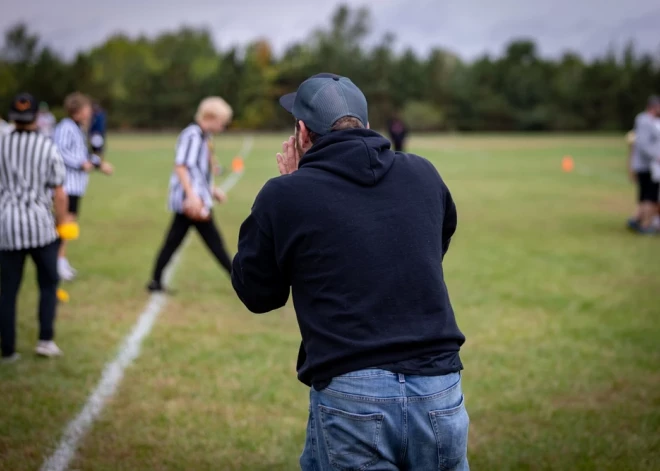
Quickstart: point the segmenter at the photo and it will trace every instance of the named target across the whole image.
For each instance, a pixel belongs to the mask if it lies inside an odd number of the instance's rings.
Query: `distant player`
[[[104,159],[104,154],[106,134],[106,113],[96,101],[92,104],[93,114],[91,124],[89,130],[89,140],[91,151],[94,156],[98,156],[102,162]]]
[[[0,339],[3,362],[17,361],[16,346],[16,302],[23,275],[26,260],[29,256],[35,264],[39,289],[39,338],[36,348],[36,354],[49,357],[61,355],[61,351],[53,341],[58,287],[57,257],[59,244],[56,224],[62,224],[66,219],[67,197],[63,187],[66,169],[54,143],[36,130],[37,102],[30,94],[20,94],[11,102],[10,117],[16,124],[16,130],[0,137]],[[55,219],[51,213],[54,200]]]
[[[170,227],[156,261],[152,277],[147,289],[153,292],[163,291],[163,272],[171,258],[181,244],[190,228],[194,226],[216,259],[227,272],[231,274],[231,260],[226,250],[220,234],[213,220],[212,209],[213,199],[223,203],[227,197],[221,190],[213,186],[213,158],[210,143],[211,135],[223,131],[232,118],[232,108],[220,97],[208,97],[201,102],[195,116],[195,121],[183,130],[178,137],[175,156],[175,169],[170,178],[169,197],[169,208],[174,214]]]
[[[627,168],[629,176],[631,182],[637,184],[637,175],[633,167],[633,159],[635,139],[635,133],[633,129],[626,134],[626,141],[628,148],[628,155]],[[628,228],[632,230],[636,230],[638,229],[641,216],[641,206],[639,202],[638,203],[635,212],[632,218],[628,219]]]
[[[45,102],[41,102],[39,108],[39,112],[37,118],[37,125],[39,132],[48,137],[52,137],[56,123],[56,120],[54,116],[49,110],[48,104]]]
[[[404,122],[398,115],[397,115],[388,121],[388,130],[391,142],[393,146],[393,150],[399,152],[404,152],[405,146],[405,142],[408,132]]]
[[[652,234],[657,232],[652,226],[654,218],[658,213],[658,204],[660,196],[660,183],[654,180],[652,173],[654,163],[660,161],[660,128],[657,124],[657,120],[660,116],[660,96],[651,96],[648,101],[646,110],[638,115],[635,120],[635,138],[631,162],[631,167],[635,174],[638,191],[638,200],[640,205],[639,216],[639,222],[635,229],[640,234]]]
[[[651,178],[653,182],[658,184],[660,188],[660,159],[654,159],[651,164]],[[655,230],[660,231],[660,194],[658,198],[659,201],[658,210],[652,222],[652,226]],[[655,120],[655,126],[660,136],[660,112],[659,115]]]
[[[53,138],[62,156],[66,169],[64,188],[69,197],[68,210],[68,220],[77,221],[79,214],[81,201],[87,189],[89,178],[89,172],[96,168],[108,175],[112,173],[112,167],[98,158],[90,155],[88,151],[86,132],[91,122],[92,114],[92,108],[90,99],[81,93],[75,92],[66,97],[64,104],[68,117],[62,120],[56,127]],[[60,248],[58,260],[58,272],[63,280],[70,281],[75,277],[77,272],[70,264],[66,256],[67,243],[63,241]]]

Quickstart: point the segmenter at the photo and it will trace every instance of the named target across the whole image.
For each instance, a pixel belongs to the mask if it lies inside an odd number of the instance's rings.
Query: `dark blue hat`
[[[38,103],[34,97],[27,93],[20,93],[14,97],[11,103],[8,115],[8,119],[17,123],[21,123],[28,124],[33,122],[36,120],[38,109]]]
[[[359,119],[366,128],[368,121],[368,108],[366,98],[360,89],[348,78],[328,73],[321,73],[311,77],[303,82],[296,92],[282,96],[279,101],[283,108],[292,114],[296,120],[301,120],[312,131],[320,135],[324,135],[330,132],[332,127],[337,120],[344,117],[353,117]]]

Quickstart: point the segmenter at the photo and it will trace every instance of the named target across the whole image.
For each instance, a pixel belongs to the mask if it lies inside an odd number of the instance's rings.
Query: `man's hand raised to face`
[[[286,175],[295,172],[298,168],[299,162],[301,158],[296,148],[295,141],[295,137],[291,136],[288,140],[283,143],[282,148],[282,152],[276,155],[279,171],[281,175]]]

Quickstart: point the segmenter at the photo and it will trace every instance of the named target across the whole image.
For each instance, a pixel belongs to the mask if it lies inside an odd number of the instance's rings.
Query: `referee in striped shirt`
[[[0,137],[0,341],[3,361],[12,361],[18,358],[15,349],[16,302],[27,255],[35,262],[40,293],[39,312],[39,339],[36,350],[37,354],[50,357],[60,355],[61,351],[53,341],[56,309],[56,295],[58,283],[57,260],[59,241],[52,212],[51,191],[54,197],[55,215],[58,224],[63,222],[66,216],[67,198],[63,188],[65,169],[57,148],[50,139],[37,132],[36,120],[38,104],[30,94],[19,94],[12,102],[9,117],[15,124],[15,131]]]
[[[171,175],[168,206],[174,215],[171,225],[156,261],[152,277],[147,289],[153,292],[163,291],[162,277],[164,269],[182,242],[191,226],[195,227],[205,243],[220,264],[227,272],[231,274],[231,260],[226,250],[221,236],[212,218],[211,208],[214,199],[222,203],[227,199],[225,195],[220,189],[213,187],[213,157],[210,147],[210,139],[213,134],[222,132],[231,119],[232,113],[231,107],[220,97],[208,97],[200,103],[195,117],[195,121],[182,131],[177,140],[174,171]]]
[[[87,143],[86,132],[90,125],[92,117],[92,104],[90,98],[76,91],[65,98],[64,106],[68,116],[61,121],[57,126],[54,133],[53,139],[59,150],[66,168],[66,175],[64,185],[64,189],[69,198],[68,209],[68,221],[77,221],[80,209],[81,200],[85,194],[89,180],[89,172],[96,168],[107,175],[111,174],[113,170],[110,164],[101,160],[97,155],[90,156]],[[76,276],[76,270],[72,268],[66,256],[67,241],[62,241],[58,259],[58,273],[63,280],[70,281]]]

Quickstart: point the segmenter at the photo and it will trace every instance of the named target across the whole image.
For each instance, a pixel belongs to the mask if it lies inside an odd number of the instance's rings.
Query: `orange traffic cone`
[[[233,159],[232,164],[232,171],[235,173],[239,173],[243,171],[244,169],[244,163],[242,157],[238,156],[237,156]]]
[[[569,155],[563,157],[562,162],[562,169],[564,172],[569,173],[573,171],[574,167],[574,162],[573,158]]]

